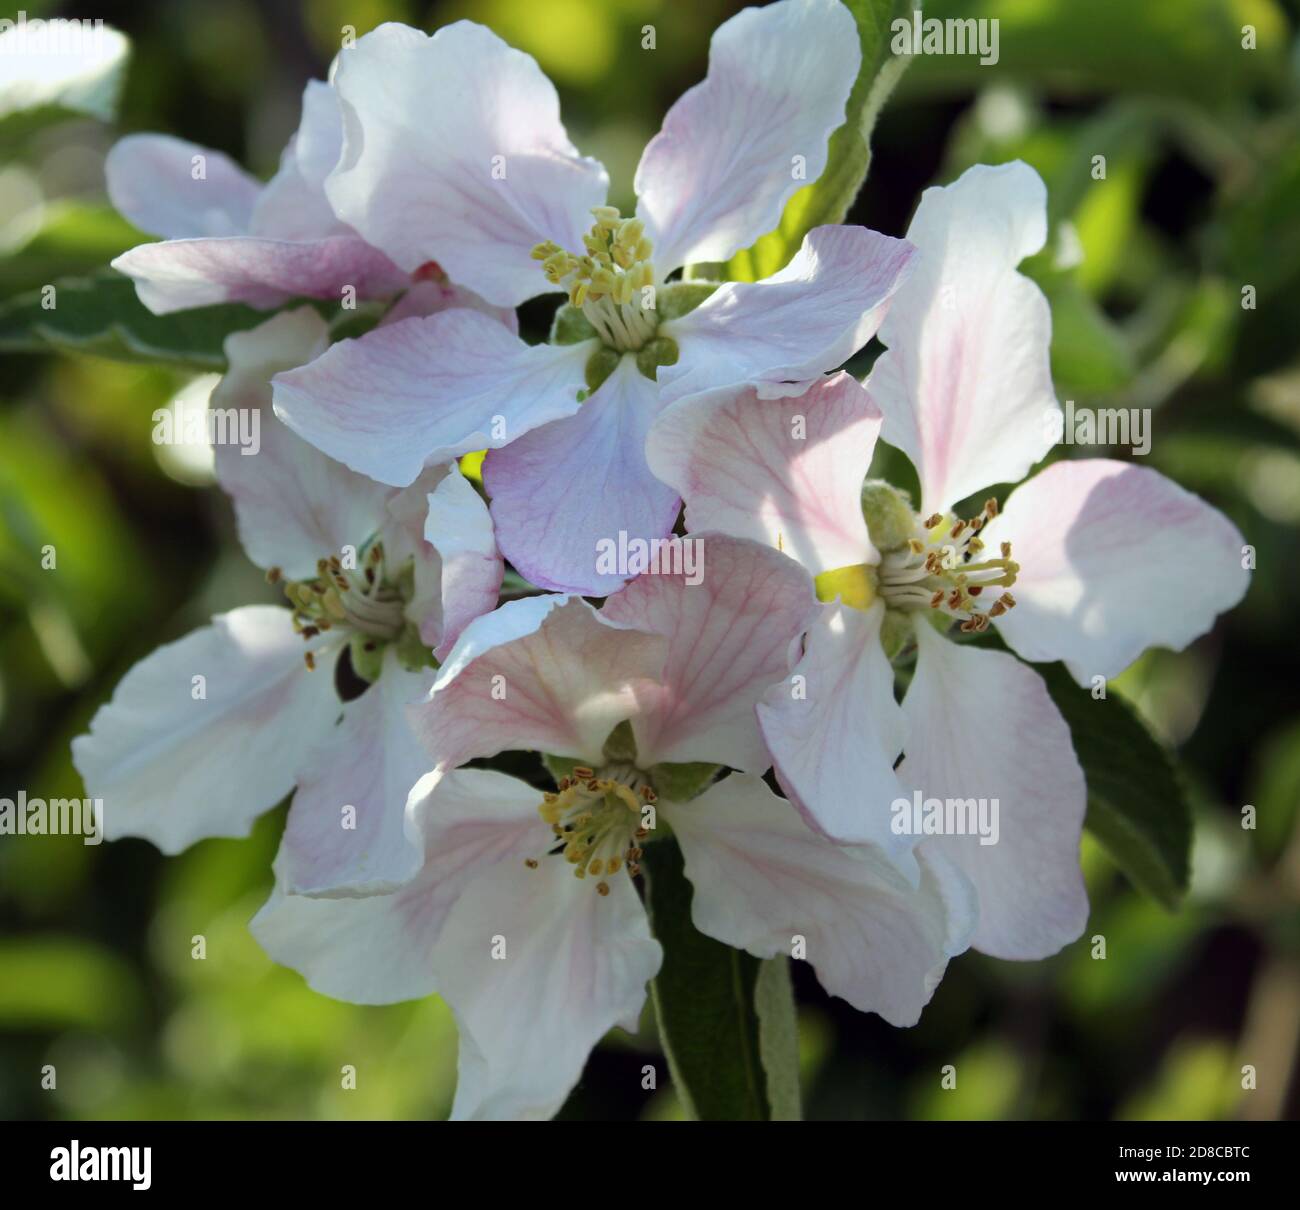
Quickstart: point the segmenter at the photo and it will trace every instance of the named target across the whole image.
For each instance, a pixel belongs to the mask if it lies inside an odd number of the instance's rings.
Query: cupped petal
[[[382,298],[399,291],[409,279],[382,254],[355,235],[338,235],[316,240],[300,242],[249,237],[181,239],[141,245],[113,259],[112,266],[135,281],[137,295],[147,308],[157,315],[221,303],[238,302],[260,309],[272,309],[296,297],[341,300],[345,288],[351,287],[359,298]]]
[[[776,796],[760,778],[732,773],[686,805],[662,803],[660,809],[681,844],[687,876],[693,884],[692,919],[700,932],[762,958],[803,951],[825,988],[862,1011],[876,1012],[893,1025],[914,1025],[939,982],[949,958],[962,950],[975,917],[975,904],[961,876],[947,867],[924,863],[919,886],[911,886],[874,846],[839,847],[809,829],[789,802]]]
[[[538,596],[509,602],[468,624],[443,665],[430,696],[410,711],[416,733],[442,770],[508,749],[528,749],[600,763],[604,742],[619,723],[632,717],[646,683],[660,674],[667,651],[663,636],[630,629],[609,620],[578,597]]]
[[[434,674],[406,672],[391,646],[385,654],[380,678],[358,698],[344,704],[342,724],[327,734],[304,762],[280,847],[280,874],[286,893],[330,897],[373,895],[391,891],[409,881],[420,870],[425,856],[418,836],[404,825],[409,792],[433,764],[410,728],[405,707],[426,695]]]
[[[678,343],[680,359],[673,365],[659,368],[659,379],[668,401],[715,388],[743,383],[770,384],[808,381],[838,367],[873,336],[906,274],[913,249],[907,243],[858,226],[822,226],[808,232],[799,251],[784,269],[756,283],[725,282],[701,305],[680,318],[664,322],[659,329]]]
[[[916,840],[890,831],[890,807],[902,791],[893,769],[904,744],[905,722],[893,693],[893,670],[881,644],[880,631],[885,612],[881,601],[864,611],[837,602],[824,606],[808,630],[802,654],[786,679],[769,690],[757,707],[760,726],[782,788],[814,828],[836,842],[873,842],[910,877],[916,868],[908,855]]]
[[[613,373],[574,414],[531,431],[507,446],[489,451],[483,466],[483,478],[502,551],[520,573],[541,588],[600,596],[618,590],[632,573],[618,554],[631,542],[647,543],[670,535],[681,503],[674,490],[657,480],[645,462],[645,439],[661,405],[656,384],[640,373],[632,356],[625,356]]]
[[[416,279],[406,292],[392,305],[379,322],[381,328],[409,318],[429,316],[445,310],[464,308],[480,311],[504,325],[513,334],[518,334],[518,317],[515,309],[494,306],[470,290],[453,284],[436,270]]]
[[[817,607],[810,578],[797,564],[773,549],[745,540],[714,535],[677,540],[677,555],[663,554],[658,570],[641,575],[607,600],[601,614],[609,622],[664,636],[668,654],[660,677],[637,693],[639,707],[632,719],[639,766],[646,768],[660,762],[710,761],[761,774],[771,763],[758,730],[754,709],[760,697],[787,674],[790,648]]]
[[[1060,413],[1050,373],[1051,314],[1039,286],[1015,270],[1019,261],[1043,248],[1047,230],[1045,186],[1032,167],[1018,161],[994,167],[977,164],[950,186],[926,189],[906,236],[917,250],[913,271],[897,293],[879,334],[886,347],[866,383],[884,415],[883,438],[908,454],[920,474],[922,516],[940,511],[991,484],[1021,479],[1057,439]]]
[[[246,235],[262,184],[224,154],[168,135],[136,134],[121,138],[110,150],[105,161],[107,192],[114,207],[139,230],[168,240]]]
[[[72,740],[73,761],[91,797],[103,800],[103,834],[109,838],[142,836],[167,853],[176,853],[202,838],[247,836],[255,818],[289,793],[305,758],[336,721],[341,708],[333,686],[332,663],[322,659],[327,635],[306,643],[292,628],[289,610],[270,606],[248,606],[214,618],[212,624],[161,647],[132,668],[91,721],[89,732]],[[314,672],[305,667],[304,652],[319,652]]]
[[[539,793],[525,783],[495,771],[461,770],[440,779],[434,794],[426,777],[412,791],[409,812],[422,840],[424,863],[412,880],[391,893],[352,898],[326,898],[289,894],[286,889],[287,839],[276,861],[277,885],[249,928],[272,960],[299,971],[314,990],[340,1000],[364,1004],[387,1004],[431,995],[436,989],[434,953],[449,911],[466,888],[503,863],[525,875],[523,860],[544,851],[551,832],[538,816]]]
[[[747,8],[721,25],[712,36],[707,78],[684,94],[668,112],[661,131],[648,143],[635,175],[638,211],[655,243],[655,264],[661,276],[686,263],[723,261],[778,226],[786,201],[806,182],[818,180],[826,164],[828,136],[844,122],[846,102],[859,70],[861,56],[856,26],[848,10],[836,0],[786,0],[760,8]]]
[[[1018,605],[997,620],[1007,642],[1027,660],[1063,660],[1077,680],[1086,687],[1094,676],[1114,677],[1151,645],[1181,650],[1210,629],[1216,616],[1237,604],[1248,588],[1250,573],[1243,567],[1244,538],[1224,515],[1155,470],[1129,463],[1099,459],[1056,462],[1015,490],[984,536],[989,547],[1008,540],[1020,569],[1012,591]]]
[[[342,116],[337,96],[331,85],[312,79],[304,88],[301,124],[282,154],[279,170],[259,195],[250,222],[250,234],[285,240],[312,240],[331,235],[355,233],[336,216],[325,194],[324,180],[337,163],[342,150]]]
[[[878,562],[879,556],[869,538],[861,506],[862,489],[880,428],[880,415],[864,388],[845,373],[813,382],[802,395],[765,398],[753,387],[724,388],[674,403],[656,420],[647,440],[647,459],[654,474],[678,491],[686,503],[685,523],[688,531],[711,530],[754,540],[775,547],[798,561],[813,574],[857,564]]]
[[[309,365],[277,376],[273,383],[275,412],[293,429],[325,453],[378,481],[402,487],[414,481],[426,465],[444,462],[468,452],[502,446],[534,428],[577,412],[591,342],[571,346],[527,345],[504,326],[476,310],[455,309],[378,328],[359,339],[339,341]]]
[[[391,550],[401,562],[408,556],[414,559],[414,594],[406,613],[418,625],[422,641],[432,648],[437,659],[444,659],[467,623],[495,607],[505,570],[486,503],[453,462],[442,468],[431,468],[389,502],[390,524],[386,541],[386,554]]]
[[[598,161],[579,156],[561,124],[557,93],[531,56],[513,49],[483,26],[462,20],[429,36],[401,25],[383,24],[340,55],[333,82],[343,104],[345,139],[343,158],[325,185],[337,214],[409,272],[434,259],[453,278],[497,305],[512,306],[552,288],[530,255],[535,244],[549,240],[571,250],[582,250],[581,235],[591,226],[590,209],[604,202],[609,179]]]
[[[216,473],[220,484],[233,500],[240,539],[250,559],[262,568],[279,567],[288,579],[314,578],[319,558],[342,554],[345,543],[359,549],[378,529],[391,488],[359,475],[318,451],[278,420],[271,408],[271,377],[278,372],[309,362],[328,346],[328,332],[324,320],[309,307],[274,316],[253,330],[231,334],[224,343],[229,369],[211,396],[210,409],[233,432],[244,416],[256,416],[256,441],[245,445],[224,441],[214,445]]]
[[[1087,792],[1068,728],[1037,673],[1007,653],[972,648],[949,641],[924,622],[915,626],[919,648],[917,667],[902,707],[908,722],[907,754],[898,771],[909,795],[897,815],[915,829],[918,799],[921,811],[942,812],[943,833],[925,836],[921,848],[938,850],[968,876],[979,898],[978,924],[970,943],[981,951],[1003,959],[1040,959],[1056,952],[1081,934],[1088,917],[1088,901],[1080,867],[1079,850]]]
[[[590,881],[576,879],[567,861],[543,856],[537,869],[501,863],[467,888],[448,916],[435,957],[439,990],[455,1013],[460,1032],[459,1080],[452,1111],[453,1120],[542,1120],[553,1116],[578,1081],[590,1050],[612,1027],[636,1022],[644,1003],[647,983],[659,970],[663,950],[651,935],[646,914],[630,877],[611,878],[605,896]]]

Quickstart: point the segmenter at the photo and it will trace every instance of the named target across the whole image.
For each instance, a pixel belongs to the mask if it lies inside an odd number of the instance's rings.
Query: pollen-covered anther
[[[998,513],[997,501],[990,498],[978,515],[968,519],[946,518],[936,513],[918,523],[919,530],[896,548],[884,552],[878,569],[881,596],[890,608],[904,610],[930,609],[945,612],[960,620],[960,629],[967,634],[982,633],[993,619],[1015,606],[1010,593],[1004,593],[985,610],[979,607],[986,599],[986,590],[996,587],[1008,588],[1015,583],[1020,566],[1011,559],[1011,543],[1001,543],[1001,558],[983,558],[985,544],[977,535]]]
[[[543,793],[539,814],[550,826],[564,859],[572,865],[575,878],[606,879],[625,869],[634,878],[639,872],[637,861],[641,852],[635,841],[646,832],[640,825],[643,801],[653,801],[653,790],[643,784],[631,785],[620,777],[596,774],[589,768],[579,766],[558,781],[556,791]],[[608,894],[608,883],[602,881],[596,888],[602,894]],[[644,797],[648,789],[652,798]]]
[[[653,247],[639,218],[623,218],[615,207],[597,206],[591,212],[596,222],[582,238],[585,253],[577,256],[549,240],[535,245],[530,255],[539,262],[548,281],[566,290],[570,304],[581,309],[606,345],[618,351],[638,351],[655,335],[659,320],[653,306],[644,305],[644,290],[657,284],[652,259]]]
[[[385,578],[383,544],[376,542],[368,549],[361,570],[348,569],[337,555],[317,560],[317,578],[310,580],[284,582],[283,591],[293,611],[294,629],[306,639],[335,626],[386,641],[395,639],[401,634],[405,621],[405,605],[401,592]]]

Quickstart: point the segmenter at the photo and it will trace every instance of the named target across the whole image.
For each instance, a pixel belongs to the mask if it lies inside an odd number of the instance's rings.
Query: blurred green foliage
[[[1025,158],[1049,184],[1050,247],[1028,267],[1052,300],[1057,394],[1085,406],[1153,408],[1150,463],[1227,511],[1258,551],[1254,583],[1244,605],[1186,653],[1149,652],[1115,687],[1182,760],[1197,818],[1190,896],[1175,914],[1137,892],[1091,838],[1083,850],[1094,914],[1084,938],[1049,962],[1017,966],[969,954],[955,961],[918,1028],[900,1032],[831,1000],[796,969],[808,1117],[1295,1117],[1300,999],[1300,646],[1290,608],[1300,597],[1300,98],[1300,15],[1290,0],[929,0],[926,15],[999,18],[1000,61],[924,56],[911,63],[876,129],[871,174],[850,218],[901,235],[921,189],[978,162]],[[89,848],[74,838],[0,838],[0,1117],[431,1117],[446,1113],[455,1081],[455,1024],[439,1001],[366,1009],[326,1000],[261,955],[246,926],[267,893],[282,809],[242,842],[209,841],[170,861],[139,841]],[[628,207],[636,159],[671,101],[704,74],[710,30],[738,4],[660,0],[318,0],[282,6],[180,0],[166,5],[106,3],[101,14],[133,39],[118,128],[84,118],[0,126],[0,301],[69,275],[93,274],[138,238],[103,198],[102,157],[119,132],[158,129],[222,149],[267,175],[294,125],[303,81],[323,74],[347,25],[361,32],[391,18],[428,28],[470,15],[536,56],[558,85],[572,139],[611,168],[614,203]],[[80,794],[67,746],[132,662],[224,608],[270,595],[235,543],[231,516],[201,459],[180,460],[150,444],[151,414],[187,386],[189,371],[51,352],[2,356],[0,389],[0,794]],[[594,1056],[566,1117],[679,1117],[670,1088],[644,1099],[640,1066],[658,1057],[652,1029],[613,1038]],[[58,548],[57,570],[40,568],[45,544]],[[643,25],[656,25],[656,50],[641,49]],[[1242,1065],[1256,1068],[1258,1087],[1242,1091]],[[945,1064],[958,1069],[956,1089],[939,1084]],[[57,1068],[57,1088],[42,1089],[43,1065]],[[344,1065],[356,1067],[356,1090],[342,1089]],[[1244,806],[1256,808],[1258,827],[1241,828]]]

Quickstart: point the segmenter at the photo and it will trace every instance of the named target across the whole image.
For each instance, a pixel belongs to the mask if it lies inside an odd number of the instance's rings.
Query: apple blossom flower
[[[254,819],[297,787],[285,837],[285,875],[292,887],[305,892],[360,893],[393,885],[391,879],[418,869],[421,853],[403,834],[403,808],[408,791],[431,764],[411,733],[403,710],[430,684],[429,647],[445,654],[470,619],[494,607],[503,571],[484,503],[454,466],[433,468],[401,493],[352,473],[303,442],[271,416],[269,379],[276,370],[317,354],[327,341],[324,320],[305,307],[226,339],[230,370],[214,393],[212,406],[261,409],[261,449],[251,458],[233,444],[215,447],[218,478],[233,500],[240,539],[251,560],[283,587],[290,608],[259,604],[237,608],[137,663],[73,745],[73,759],[91,795],[103,799],[106,836],[144,836],[171,854],[206,836],[245,836]],[[334,665],[347,647],[353,670],[370,684],[359,697],[340,701]]]
[[[139,245],[116,258],[112,266],[133,279],[141,302],[157,315],[229,301],[267,310],[301,297],[351,301],[388,298],[406,292],[393,312],[397,318],[426,314],[452,306],[476,307],[515,330],[513,311],[488,306],[472,292],[453,286],[437,264],[423,264],[406,273],[336,217],[324,193],[324,179],[338,159],[343,141],[338,100],[330,84],[311,80],[304,90],[301,124],[284,151],[278,173],[266,184],[255,179],[222,153],[166,135],[138,134],[124,137],[110,150],[105,167],[108,192],[115,207],[139,229],[163,237],[161,241]]]
[[[393,893],[342,900],[291,895],[281,880],[251,928],[271,957],[302,972],[316,990],[347,1000],[378,1004],[439,992],[452,1007],[460,1028],[460,1077],[452,1116],[460,1118],[550,1117],[577,1081],[591,1047],[614,1025],[633,1030],[662,957],[634,885],[643,851],[666,824],[682,847],[698,930],[763,958],[790,953],[798,935],[826,989],[897,1024],[913,1023],[974,922],[974,904],[966,879],[939,854],[923,857],[915,885],[903,877],[872,846],[840,847],[817,835],[759,776],[769,763],[754,716],[758,696],[786,667],[787,649],[816,604],[808,578],[792,560],[754,543],[709,536],[705,581],[691,588],[683,575],[641,575],[597,610],[578,597],[546,595],[509,602],[466,627],[423,704],[411,708],[415,729],[437,765],[412,792],[407,814],[425,840],[425,865],[409,883]],[[463,767],[467,761],[514,749],[540,750],[563,768],[554,791],[544,792],[501,772]],[[702,760],[735,770],[691,798],[684,790],[683,773]]]
[[[644,435],[666,402],[729,383],[806,381],[842,363],[872,336],[908,263],[909,246],[858,226],[818,226],[785,268],[756,284],[668,280],[686,264],[722,261],[777,226],[786,200],[826,166],[828,135],[841,124],[861,59],[855,22],[838,0],[783,0],[739,13],[713,34],[707,78],[678,99],[643,155],[634,180],[639,203],[632,218],[605,204],[609,178],[599,162],[578,154],[560,122],[557,93],[533,60],[476,23],[458,22],[430,36],[401,25],[382,25],[340,55],[334,81],[344,114],[344,152],[324,188],[338,216],[407,271],[430,260],[492,304],[511,307],[544,292],[565,292],[549,345],[531,346],[466,310],[398,323],[334,346],[313,364],[276,377],[275,410],[295,431],[353,469],[396,487],[411,483],[426,465],[486,447],[484,478],[501,549],[522,574],[542,588],[602,595],[620,587],[629,573],[599,566],[598,550],[621,533],[646,541],[670,533],[681,502],[645,465]]]
[[[769,543],[803,563],[824,603],[792,671],[806,694],[776,684],[757,708],[780,785],[811,821],[833,839],[874,842],[897,860],[937,847],[965,870],[979,893],[979,922],[972,944],[994,956],[1036,959],[1078,936],[1088,912],[1077,856],[1086,789],[1067,728],[1037,672],[1010,654],[949,641],[997,626],[1007,646],[1029,661],[1063,660],[1080,684],[1115,676],[1151,645],[1182,649],[1239,600],[1246,588],[1241,535],[1221,514],[1154,470],[1108,458],[1053,463],[1012,492],[1003,509],[991,498],[974,517],[958,518],[952,506],[989,484],[1017,481],[1050,450],[1059,411],[1049,370],[1050,313],[1044,296],[1015,266],[1046,242],[1046,195],[1038,175],[1019,163],[970,169],[952,186],[927,190],[907,234],[918,251],[916,269],[898,292],[880,334],[887,347],[864,387],[842,373],[813,384],[802,397],[766,398],[753,388],[723,389],[666,410],[647,441],[650,465],[685,497],[687,530],[716,530]],[[982,846],[975,836],[894,834],[890,806],[916,789],[933,798],[998,799],[1002,817],[998,844]],[[887,484],[864,483],[878,434],[908,453],[920,476],[921,510]],[[916,649],[916,669],[900,706],[895,702],[891,657],[903,646]]]

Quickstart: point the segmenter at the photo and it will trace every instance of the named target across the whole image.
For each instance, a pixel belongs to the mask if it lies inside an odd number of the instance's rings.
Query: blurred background
[[[952,57],[916,58],[877,128],[871,175],[850,219],[901,236],[924,186],[950,180],[971,163],[1024,158],[1048,181],[1053,241],[1033,270],[1052,300],[1057,395],[1082,407],[1152,408],[1150,464],[1224,509],[1258,550],[1247,601],[1185,654],[1149,653],[1113,686],[1180,755],[1197,819],[1191,893],[1173,914],[1134,889],[1090,837],[1082,852],[1094,911],[1085,938],[1051,961],[1017,966],[969,954],[955,960],[919,1027],[898,1031],[826,997],[806,969],[797,969],[808,1118],[1294,1118],[1300,987],[1300,644],[1291,608],[1300,598],[1300,14],[1292,0],[986,0],[927,0],[925,16],[999,17],[999,63]],[[268,893],[283,806],[246,841],[210,840],[171,860],[140,840],[88,848],[76,837],[0,837],[0,1118],[426,1118],[446,1115],[455,1083],[455,1027],[440,1001],[364,1009],[323,998],[262,956],[246,925]],[[116,126],[85,119],[0,137],[0,349],[4,300],[69,274],[90,273],[141,238],[105,204],[104,153],[121,132],[159,130],[220,149],[267,177],[295,124],[304,81],[324,75],[344,30],[396,19],[427,29],[470,15],[534,55],[558,86],[571,138],[609,166],[616,203],[629,210],[635,161],[673,99],[704,75],[710,31],[741,5],[725,0],[405,0],[96,2],[93,11],[26,0],[27,14],[104,18],[134,44]],[[153,410],[209,390],[213,379],[90,356],[0,354],[0,796],[81,796],[68,745],[135,660],[231,606],[273,596],[241,551],[203,449],[153,445]],[[615,1119],[680,1116],[670,1088],[645,1100],[640,1067],[658,1056],[653,1027],[610,1038],[593,1057],[563,1116]],[[939,1068],[952,1062],[961,1074],[956,1091],[940,1091]],[[58,548],[58,574],[39,568],[45,542]],[[1107,937],[1107,959],[1093,960],[1088,936]],[[357,1067],[356,1090],[341,1089],[342,1064]],[[57,1089],[41,1089],[42,1065],[56,1065]],[[1242,1065],[1256,1067],[1258,1088],[1242,1091]],[[656,25],[656,50],[642,50],[642,25]],[[207,937],[207,960],[190,957],[194,935]],[[1257,829],[1240,827],[1243,805],[1257,808]],[[1106,180],[1091,176],[1094,155],[1106,156]]]

